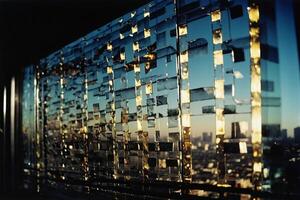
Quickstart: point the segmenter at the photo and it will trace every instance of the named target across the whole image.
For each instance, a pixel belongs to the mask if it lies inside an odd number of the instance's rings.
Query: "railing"
[[[62,180],[64,179],[55,178],[44,176],[37,177],[30,175],[24,175],[24,179],[31,179],[35,181],[38,180],[42,193],[52,196],[55,194],[60,196],[65,199],[71,198],[73,196],[91,199],[96,199],[100,197],[97,193],[106,193],[112,196],[116,196],[120,195],[125,196],[130,196],[147,198],[155,198],[186,199],[193,199],[197,198],[204,199],[209,199],[213,198],[220,199],[230,199],[239,197],[243,195],[251,199],[255,198],[264,199],[300,199],[300,194],[290,193],[273,193],[265,191],[260,191],[244,188],[226,187],[222,187],[214,185],[194,183],[189,183],[169,181],[163,181],[159,180],[153,181],[126,180],[122,179],[110,179],[106,177],[91,178],[87,181],[68,179]],[[48,184],[48,181],[53,181],[56,183],[71,186],[82,186],[82,188],[89,188],[88,192],[78,192],[67,189],[66,190],[54,188]],[[204,191],[203,195],[197,195],[197,191]],[[38,171],[34,169],[28,169],[32,171]]]

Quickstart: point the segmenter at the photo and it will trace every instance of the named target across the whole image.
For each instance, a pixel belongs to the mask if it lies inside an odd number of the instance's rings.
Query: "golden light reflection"
[[[181,90],[182,100],[181,98],[181,103],[189,103],[190,101],[190,91],[188,90]]]
[[[256,39],[251,39],[250,44],[250,53],[252,58],[260,58],[260,53],[261,55],[260,48],[260,42]]]
[[[256,4],[255,6],[248,7],[248,10],[250,22],[255,22],[256,24],[259,20],[260,15],[259,14],[259,8]]]
[[[137,106],[141,106],[142,104],[142,97],[140,96],[136,96],[136,104]]]
[[[149,59],[147,60],[152,60],[156,58],[154,57],[156,57],[154,53],[149,53],[145,55],[144,54],[144,58]]]
[[[179,36],[183,36],[188,34],[187,25],[180,25],[179,28]]]
[[[142,131],[143,129],[142,125],[142,121],[140,120],[138,120],[137,123],[137,129],[138,131]]]
[[[223,65],[223,55],[222,50],[217,50],[213,52],[214,58],[214,64],[215,66],[219,65]]]
[[[113,47],[111,43],[107,43],[107,49],[108,51],[112,51],[112,49]]]
[[[166,168],[166,159],[159,159],[159,168],[163,168],[162,169]]]
[[[148,11],[144,11],[144,17],[150,17],[150,12]]]
[[[260,172],[261,174],[262,170],[262,163],[260,162],[254,162],[253,168],[254,172]]]
[[[242,154],[246,154],[247,152],[247,146],[246,142],[239,142],[239,147],[241,155]]]
[[[181,68],[182,75],[181,73],[181,77],[183,80],[187,80],[189,76],[188,68],[188,64],[181,64],[182,70]]]
[[[124,34],[120,33],[119,36],[120,34],[120,39],[124,39],[125,38]]]
[[[139,32],[138,31],[138,27],[136,23],[134,26],[132,26],[131,30],[132,34]]]
[[[138,42],[134,42],[133,45],[133,51],[139,51],[139,43]]]
[[[211,13],[211,21],[214,22],[220,20],[221,20],[221,11],[220,10],[216,10],[212,12]]]
[[[182,126],[185,127],[190,127],[191,123],[190,119],[190,115],[188,114],[182,114]]]
[[[251,116],[252,125],[251,123],[252,132],[251,139],[253,150],[253,171],[252,175],[254,188],[259,190],[261,189],[262,169],[262,164],[261,160],[262,152],[261,146],[262,138],[262,128],[261,93],[261,79],[260,58],[261,54],[260,50],[260,46],[259,33],[260,32],[258,24],[259,18],[259,9],[257,4],[256,6],[253,2],[248,9],[249,18],[250,22],[249,24],[250,28],[249,30],[250,38],[250,50],[251,66],[250,64],[251,72],[251,110],[252,118]]]
[[[134,64],[134,71],[135,73],[140,72],[140,66],[138,64]]]
[[[153,88],[152,83],[148,83],[147,85],[146,83],[146,93],[147,95],[152,94],[153,90]]]
[[[185,52],[180,53],[180,63],[184,63],[188,62],[188,51],[183,51]]]
[[[123,62],[125,59],[125,52],[121,52],[120,54],[120,58]]]
[[[219,99],[223,99],[224,97],[224,80],[215,80],[215,97]]]
[[[259,37],[259,27],[250,27],[250,32],[249,32],[251,37]]]
[[[151,36],[151,30],[149,29],[144,29],[144,38],[147,38]]]
[[[112,74],[113,71],[111,66],[107,67],[107,74]]]
[[[141,80],[140,79],[136,79],[135,82],[136,87],[140,87],[141,85]]]

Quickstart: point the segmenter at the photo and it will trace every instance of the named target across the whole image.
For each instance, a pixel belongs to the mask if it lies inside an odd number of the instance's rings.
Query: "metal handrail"
[[[63,180],[58,178],[53,178],[46,176],[34,177],[31,175],[24,175],[30,177],[45,181],[54,181],[60,183],[76,186],[87,186],[91,188],[96,188],[100,189],[116,191],[125,192],[125,190],[130,193],[134,193],[141,190],[145,195],[152,195],[155,191],[159,190],[158,196],[163,196],[167,195],[172,196],[178,196],[178,193],[172,192],[170,191],[180,191],[199,190],[203,190],[207,192],[212,192],[220,194],[221,197],[224,197],[224,194],[238,194],[236,195],[247,194],[253,197],[258,197],[276,199],[300,199],[300,194],[290,193],[274,193],[266,191],[259,191],[248,188],[224,187],[215,185],[196,183],[190,183],[170,181],[154,180],[150,180],[142,182],[141,180],[132,180],[116,179],[112,179],[105,177],[91,178],[87,181],[81,180],[67,179]],[[188,192],[180,192],[181,195],[185,195],[185,197],[191,197],[196,195],[189,195]],[[38,170],[31,168],[31,170],[38,171]],[[161,191],[162,188],[165,192]]]

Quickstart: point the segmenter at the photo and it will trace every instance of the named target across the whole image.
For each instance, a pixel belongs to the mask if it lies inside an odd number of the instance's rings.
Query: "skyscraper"
[[[294,136],[295,142],[299,144],[300,142],[300,127],[296,127],[294,130]]]
[[[279,50],[275,29],[276,21],[273,12],[267,12],[267,5],[276,5],[269,1],[262,6],[255,1],[236,0],[232,1],[184,1],[156,0],[113,21],[40,60],[39,64],[26,68],[24,76],[23,115],[23,126],[25,139],[25,167],[30,175],[38,177],[43,174],[50,179],[45,182],[58,188],[70,187],[58,180],[74,180],[89,181],[96,177],[103,177],[113,179],[148,181],[162,180],[212,184],[216,185],[262,189],[264,168],[268,168],[262,149],[263,138],[269,141],[275,127],[281,129],[281,106],[283,101],[281,93]],[[201,145],[195,144],[201,133],[212,133],[211,147],[202,149]],[[234,145],[230,139],[236,139],[235,144],[240,150],[229,154],[225,150],[225,144]],[[34,187],[38,189],[42,183],[37,181]],[[201,155],[206,159],[200,160],[196,155]],[[80,190],[90,190],[87,186]],[[207,134],[205,142],[209,142]],[[78,186],[70,188],[78,190]]]

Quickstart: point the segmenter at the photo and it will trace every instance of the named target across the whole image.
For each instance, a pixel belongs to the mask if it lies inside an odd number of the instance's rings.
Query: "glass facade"
[[[291,149],[297,147],[288,137],[286,129],[282,130],[281,106],[282,98],[291,98],[288,96],[282,97],[281,74],[284,67],[280,65],[274,14],[265,14],[266,8],[253,1],[236,0],[232,1],[202,0],[156,0],[107,24],[41,60],[38,65],[26,67],[24,75],[23,102],[24,173],[31,177],[24,186],[38,189],[44,184],[59,188],[69,188],[80,191],[90,191],[89,186],[76,186],[68,184],[65,180],[91,181],[99,178],[143,181],[153,181],[158,180],[193,183],[200,183],[241,188],[252,188],[260,190],[270,190],[277,187],[275,183],[285,184],[286,166],[277,165],[271,150],[278,144],[288,143]],[[298,107],[293,117],[299,118],[300,111]],[[37,177],[47,177],[42,181]],[[269,6],[276,3],[268,1]],[[299,122],[292,127],[299,126]]]

